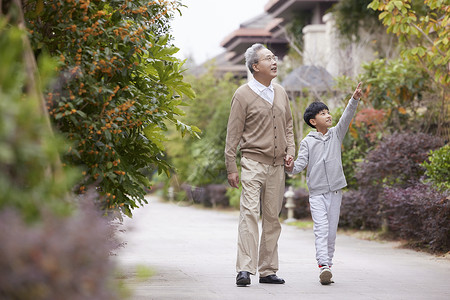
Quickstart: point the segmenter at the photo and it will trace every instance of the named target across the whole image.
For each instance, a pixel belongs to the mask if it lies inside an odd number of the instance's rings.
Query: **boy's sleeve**
[[[340,119],[338,123],[335,127],[336,129],[336,133],[339,140],[342,141],[345,136],[347,132],[352,119],[356,111],[359,101],[355,99],[351,98]]]
[[[295,174],[299,173],[304,169],[305,169],[308,163],[309,157],[309,152],[307,144],[308,143],[304,140],[303,139],[300,145],[298,154],[297,158],[294,162],[294,166],[292,172],[286,172],[289,174]]]

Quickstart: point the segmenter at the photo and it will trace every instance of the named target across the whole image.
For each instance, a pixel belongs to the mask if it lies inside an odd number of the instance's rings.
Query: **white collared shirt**
[[[272,84],[271,84],[267,87],[262,84],[255,79],[254,78],[248,82],[249,87],[257,94],[272,105],[273,105],[274,97],[274,89]]]

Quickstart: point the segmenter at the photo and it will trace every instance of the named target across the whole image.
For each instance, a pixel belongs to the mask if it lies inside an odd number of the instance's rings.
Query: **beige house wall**
[[[303,62],[304,65],[312,65],[324,67],[333,77],[344,75],[354,78],[360,73],[362,63],[373,60],[375,56],[370,45],[370,35],[361,35],[360,42],[347,45],[343,47],[341,42],[337,36],[335,24],[332,14],[323,15],[323,20],[324,24],[318,24],[308,25],[303,28],[304,39]]]

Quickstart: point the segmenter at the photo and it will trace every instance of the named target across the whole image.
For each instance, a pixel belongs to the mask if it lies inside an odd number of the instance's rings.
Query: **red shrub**
[[[366,158],[359,166],[359,170],[356,175],[359,184],[366,187],[375,186],[382,183],[389,186],[399,185],[408,186],[410,181],[417,181],[424,174],[425,170],[420,164],[426,160],[430,150],[434,150],[442,147],[443,142],[440,138],[422,133],[395,133],[386,138],[373,150],[368,153]]]
[[[346,192],[343,196],[341,210],[340,225],[355,228],[379,229],[384,221],[388,221],[389,228],[396,236],[407,239],[436,251],[448,251],[450,234],[449,230],[450,206],[447,193],[440,193],[429,186],[419,183],[426,170],[421,165],[428,157],[430,151],[441,147],[443,143],[440,138],[422,133],[396,133],[383,139],[376,148],[368,153],[365,160],[359,164],[356,176],[358,180],[358,190]]]
[[[450,194],[447,190],[445,194],[437,191],[429,185],[423,184],[418,184],[405,188],[386,188],[382,195],[382,199],[385,213],[387,217],[390,231],[399,237],[409,240],[414,243],[429,248],[434,251],[448,251],[450,247]]]

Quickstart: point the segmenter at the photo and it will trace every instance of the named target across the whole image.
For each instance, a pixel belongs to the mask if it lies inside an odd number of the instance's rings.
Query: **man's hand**
[[[284,157],[285,167],[288,172],[291,172],[293,168],[294,164],[294,160],[293,156],[289,155],[286,155],[285,159]]]
[[[231,173],[229,174],[228,175],[228,181],[231,187],[236,188],[240,187],[239,186],[239,177],[238,173]]]
[[[355,100],[359,100],[362,94],[362,89],[361,91],[360,86],[362,85],[362,81],[361,83],[360,81],[357,87],[354,92],[353,96],[352,96]]]

